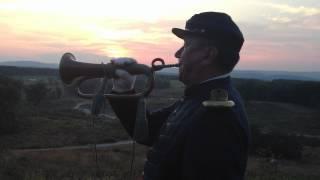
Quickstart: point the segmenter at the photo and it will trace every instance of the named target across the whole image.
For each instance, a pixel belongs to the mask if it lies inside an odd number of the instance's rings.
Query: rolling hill
[[[251,79],[257,79],[262,80],[269,81],[277,79],[293,80],[312,81],[320,81],[320,72],[301,72],[279,71],[268,71],[248,70],[236,70],[232,72],[232,77],[236,78]],[[44,68],[57,69],[59,65],[58,64],[50,63],[45,63],[34,61],[10,61],[5,62],[0,62],[0,66],[4,66],[0,68],[0,73],[4,71],[5,67],[13,66],[17,67],[38,68]],[[177,75],[178,73],[178,69],[176,68],[168,68],[160,71],[158,73],[166,75]]]

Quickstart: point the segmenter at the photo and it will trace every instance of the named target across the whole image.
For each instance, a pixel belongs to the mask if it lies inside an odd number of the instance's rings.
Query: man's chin
[[[179,80],[179,81],[183,82],[183,79],[180,73],[179,74],[178,78]]]
[[[180,81],[186,85],[187,83],[187,81],[186,70],[185,70],[183,65],[180,65],[179,70],[179,75],[178,73],[179,77],[179,81]]]
[[[183,67],[184,66],[180,65],[178,73],[179,80],[182,82],[183,82]]]
[[[179,81],[186,85],[186,79],[184,75],[182,75],[184,74],[179,72],[179,76],[177,77],[179,77]]]

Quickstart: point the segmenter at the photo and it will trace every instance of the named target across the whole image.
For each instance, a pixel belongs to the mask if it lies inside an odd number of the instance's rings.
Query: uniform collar
[[[221,79],[225,78],[230,76],[231,73],[227,73],[225,74],[221,74],[223,75],[213,77],[203,81],[199,84],[201,84],[212,80]]]
[[[230,75],[228,74],[224,74],[226,75],[219,76],[212,78],[211,78],[200,83],[186,88],[184,92],[184,96],[187,97],[200,97],[205,96],[203,97],[209,96],[211,90],[214,89],[219,88],[226,89],[229,87],[230,83]]]

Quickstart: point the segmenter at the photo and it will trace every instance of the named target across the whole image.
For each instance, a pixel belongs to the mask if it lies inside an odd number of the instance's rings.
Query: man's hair
[[[221,43],[224,42],[218,39],[212,40],[214,39],[207,39],[207,45],[210,46],[216,47],[218,51],[217,60],[216,62],[219,67],[223,72],[227,73],[231,72],[239,61],[240,57],[239,52],[235,51],[231,48],[227,45],[229,44]]]
[[[218,51],[217,62],[220,68],[225,72],[231,72],[234,68],[238,62],[240,58],[239,53],[231,51],[230,51],[217,47]]]

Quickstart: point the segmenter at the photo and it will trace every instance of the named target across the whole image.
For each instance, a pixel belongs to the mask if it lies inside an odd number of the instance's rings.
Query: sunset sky
[[[68,0],[0,0],[0,61],[31,60],[52,63],[58,63],[64,52],[71,52],[81,61],[98,63],[106,60],[110,57],[133,57],[140,63],[150,64],[151,60],[156,57],[163,57],[167,63],[175,63],[174,53],[182,45],[182,41],[171,33],[171,27],[177,27],[184,28],[185,23],[193,14],[205,11],[217,11],[229,13],[245,35],[245,43],[241,53],[241,59],[237,69],[248,70],[274,70],[297,71],[320,71],[320,0],[186,0],[182,1],[164,0],[155,1],[149,0],[117,0],[113,1],[105,0],[76,1]]]

